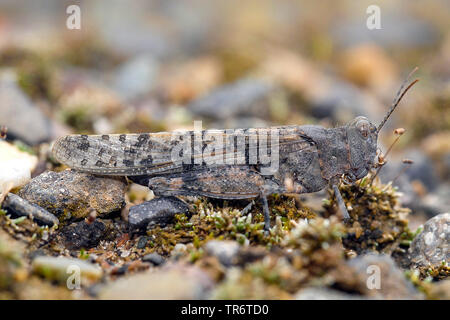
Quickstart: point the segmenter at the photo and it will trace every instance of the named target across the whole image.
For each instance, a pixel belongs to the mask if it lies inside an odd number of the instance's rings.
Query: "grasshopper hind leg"
[[[258,173],[248,168],[234,167],[225,167],[212,169],[208,168],[201,170],[151,177],[148,181],[148,186],[158,196],[166,196],[171,195],[176,196],[180,195],[203,196],[211,198],[233,200],[253,199],[260,198],[262,203],[264,218],[264,229],[267,233],[270,228],[270,213],[268,205],[267,196],[273,192],[277,185],[266,179]]]
[[[267,197],[263,192],[261,192],[260,199],[261,200],[264,217],[264,230],[267,235],[270,229],[270,214]]]
[[[243,215],[247,215],[251,210],[254,204],[255,204],[254,201],[255,200],[251,200],[241,211],[241,212]]]

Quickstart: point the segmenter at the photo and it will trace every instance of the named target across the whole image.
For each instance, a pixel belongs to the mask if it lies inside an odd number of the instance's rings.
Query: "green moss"
[[[348,235],[342,240],[345,247],[359,253],[370,250],[391,254],[393,250],[397,250],[400,244],[407,245],[412,239],[414,235],[408,228],[408,222],[406,218],[409,212],[409,209],[401,207],[398,201],[398,194],[396,189],[389,183],[385,185],[380,183],[378,179],[372,182],[370,175],[360,182],[352,185],[341,185],[340,190],[344,200],[349,210],[351,221],[347,226]],[[329,214],[333,214],[337,211],[335,198],[330,190],[330,203],[325,204],[324,206]]]
[[[79,258],[85,260],[89,259],[89,252],[88,254],[84,248],[83,247],[80,251],[79,256]]]
[[[56,72],[50,56],[24,51],[14,60],[13,64],[16,66],[17,74],[17,81],[19,86],[23,89],[25,93],[33,99],[39,99],[44,98],[50,101],[55,101],[60,93],[60,90],[56,81]]]
[[[421,227],[417,228],[417,230],[413,232],[408,228],[410,227],[405,227],[405,228],[404,232],[400,235],[399,239],[402,246],[409,247],[416,236],[422,232],[423,228]]]
[[[22,216],[20,217],[19,217],[15,219],[11,219],[11,222],[14,224],[20,224],[28,218],[26,216]]]
[[[66,124],[72,127],[81,133],[92,133],[93,127],[93,123],[94,119],[93,114],[88,110],[91,110],[93,106],[79,105],[80,106],[72,107],[69,109],[62,109],[59,114],[60,119]]]
[[[425,279],[429,277],[433,280],[444,280],[449,278],[450,276],[450,267],[446,261],[442,261],[442,263],[436,266],[432,266],[424,267],[419,268],[420,276],[421,279]]]

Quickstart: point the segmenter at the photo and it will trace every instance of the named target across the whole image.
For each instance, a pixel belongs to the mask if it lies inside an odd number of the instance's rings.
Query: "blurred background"
[[[443,0],[419,1],[304,1],[278,0],[214,1],[210,0],[108,1],[34,1],[0,0],[0,125],[8,126],[8,139],[17,141],[41,155],[54,139],[68,133],[94,133],[151,132],[193,127],[193,120],[203,120],[204,128],[257,127],[286,124],[319,124],[325,126],[340,126],[358,115],[364,115],[377,124],[383,117],[406,75],[418,65],[416,76],[422,79],[406,96],[381,133],[380,146],[385,151],[395,138],[393,129],[403,127],[406,131],[388,158],[388,165],[381,172],[382,181],[394,180],[404,194],[402,201],[418,216],[425,217],[448,211],[450,206],[450,2]],[[81,11],[81,30],[66,28],[67,6],[77,4]],[[374,3],[380,7],[381,29],[369,30],[366,23],[372,14],[365,10]],[[405,157],[415,162],[406,169],[402,161]],[[39,165],[34,175],[47,169]]]

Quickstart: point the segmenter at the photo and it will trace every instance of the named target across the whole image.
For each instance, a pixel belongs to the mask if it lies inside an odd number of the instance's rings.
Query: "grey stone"
[[[44,208],[57,216],[61,219],[78,218],[86,217],[93,209],[100,216],[119,210],[124,204],[124,196],[126,184],[123,180],[112,178],[96,176],[71,170],[67,170],[60,172],[47,171],[33,179],[19,191],[19,195],[25,199]]]
[[[157,61],[152,56],[146,55],[140,55],[131,59],[120,66],[115,77],[113,86],[120,95],[126,100],[130,100],[144,94],[149,92],[155,82],[159,71],[159,66]]]
[[[50,227],[54,225],[58,225],[59,221],[56,216],[55,216],[46,210],[35,204],[31,203],[15,194],[9,193],[2,204],[3,208],[7,210],[8,214],[12,214],[14,216],[27,216],[31,215],[35,221],[39,224],[49,225]]]
[[[409,181],[413,181],[417,180],[424,184],[428,191],[434,191],[439,184],[439,180],[435,169],[433,166],[433,160],[421,151],[422,150],[415,149],[406,153],[404,157],[412,160],[415,162],[405,171],[405,175],[408,177]]]
[[[217,257],[220,262],[225,266],[229,266],[233,264],[233,258],[235,258],[240,248],[239,244],[234,241],[229,241],[211,240],[206,243],[205,248],[206,252],[211,255]]]
[[[409,251],[411,261],[414,266],[437,266],[443,262],[450,263],[450,257],[449,245],[450,241],[450,213],[444,213],[434,217],[426,222],[421,233],[417,235],[411,244]]]
[[[400,158],[389,155],[386,164],[381,170],[379,174],[381,181],[386,183],[395,180],[393,184],[396,186],[403,195],[400,199],[402,205],[411,209],[415,212],[422,212],[432,216],[443,211],[441,203],[445,203],[446,197],[439,197],[439,202],[434,202],[436,192],[440,194],[446,190],[440,190],[440,182],[436,171],[432,161],[429,157],[419,150],[414,149],[407,152]],[[431,198],[428,202],[418,194],[413,185],[414,180],[420,182],[426,189]],[[407,167],[402,161],[405,158],[415,161]]]
[[[435,216],[443,212],[447,211],[450,207],[450,183],[444,183],[439,185],[437,189],[423,197],[423,198],[418,200],[419,204],[418,205],[419,209],[431,217]]]
[[[399,269],[392,258],[389,255],[369,253],[371,254],[362,255],[348,261],[348,266],[354,270],[361,283],[364,291],[364,295],[370,298],[379,299],[399,300],[400,299],[423,299],[423,295],[414,288],[413,284],[406,279],[403,271]]]
[[[0,73],[0,125],[5,125],[8,129],[8,135],[13,138],[17,138],[31,145],[34,145],[51,140],[53,135],[53,127],[51,122],[41,111],[22,91],[16,82],[16,75],[12,72],[4,71]]]
[[[221,87],[202,97],[190,103],[188,107],[194,114],[210,118],[223,120],[242,115],[263,117],[268,115],[269,111],[269,107],[268,98],[273,89],[272,85],[262,80],[254,79],[243,79]]]
[[[141,259],[145,262],[149,262],[156,266],[157,266],[161,265],[165,263],[165,259],[160,255],[156,253],[151,253],[146,255]]]
[[[187,204],[175,197],[162,197],[150,200],[138,205],[131,207],[128,216],[128,221],[132,229],[138,229],[146,226],[150,227],[156,224],[165,225],[171,222],[177,213],[186,213],[190,210]]]

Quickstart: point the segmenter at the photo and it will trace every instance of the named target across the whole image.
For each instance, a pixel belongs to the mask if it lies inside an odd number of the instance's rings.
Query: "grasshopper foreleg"
[[[333,184],[332,187],[334,191],[335,196],[338,204],[338,206],[344,217],[344,222],[346,222],[350,220],[350,217],[345,204],[342,197],[337,184]]]

